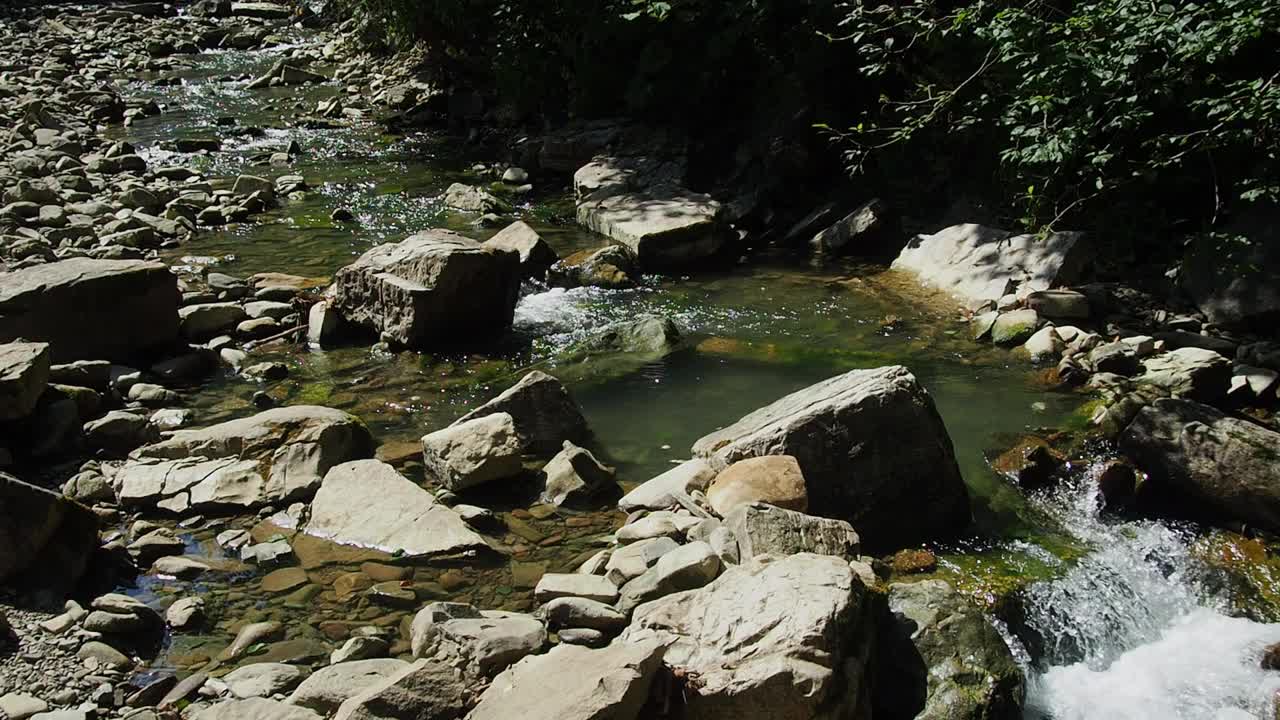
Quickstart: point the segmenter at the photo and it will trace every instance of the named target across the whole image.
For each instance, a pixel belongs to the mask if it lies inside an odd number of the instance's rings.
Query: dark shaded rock
[[[26,483],[10,475],[0,472],[0,583],[12,587],[29,587],[63,593],[72,588],[84,572],[92,555],[98,546],[99,519],[90,510],[55,493]]]

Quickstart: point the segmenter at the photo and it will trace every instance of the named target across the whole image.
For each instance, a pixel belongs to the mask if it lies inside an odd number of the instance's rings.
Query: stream
[[[252,395],[265,390],[282,403],[323,404],[357,414],[368,422],[389,458],[411,479],[423,477],[414,455],[417,440],[507,388],[534,366],[563,378],[594,430],[600,455],[630,488],[687,457],[694,440],[791,391],[851,369],[903,363],[929,388],[949,431],[974,502],[974,534],[963,542],[937,548],[941,575],[982,600],[1022,587],[1026,631],[1037,638],[1036,648],[1007,636],[1028,670],[1028,719],[1270,717],[1280,677],[1258,668],[1262,647],[1280,640],[1280,626],[1237,617],[1231,598],[1204,562],[1204,531],[1169,523],[1105,518],[1099,514],[1092,466],[1078,468],[1069,483],[1030,497],[989,465],[992,458],[1023,434],[1079,424],[1082,395],[1047,392],[1025,359],[971,342],[950,306],[883,268],[769,255],[728,270],[687,277],[646,277],[637,288],[619,291],[550,289],[525,285],[511,340],[473,355],[384,354],[365,348],[263,350],[254,357],[288,364],[289,378],[263,385],[225,372],[190,393],[189,404],[199,425],[255,413]],[[252,91],[238,77],[260,73],[289,49],[218,52],[197,56],[176,85],[156,85],[151,77],[127,82],[124,92],[161,102],[167,112],[116,131],[153,164],[170,155],[158,143],[178,137],[221,137],[224,151],[196,159],[195,167],[209,176],[302,174],[314,188],[303,201],[289,201],[252,223],[200,234],[164,259],[186,270],[210,269],[238,276],[274,270],[321,280],[373,245],[431,227],[449,227],[482,240],[494,233],[443,207],[437,198],[451,182],[483,183],[462,140],[426,133],[389,137],[372,123],[322,131],[286,127],[299,110],[341,93],[336,85]],[[176,593],[202,592],[210,602],[209,634],[171,638],[155,667],[193,668],[215,655],[245,622],[290,618],[291,640],[336,642],[358,625],[401,626],[412,609],[346,601],[337,585],[360,564],[388,559],[363,550],[294,546],[312,584],[277,594],[261,588],[262,574],[229,558],[211,539],[229,526],[212,523],[184,531],[193,552],[229,569],[195,585],[144,576],[130,592],[158,602]],[[506,526],[495,538],[511,552],[511,561],[483,567],[422,567],[403,579],[418,595],[510,610],[532,610],[532,585],[542,572],[569,568],[592,553],[621,520],[619,512],[576,512],[545,508],[519,490],[475,502],[499,512]],[[645,313],[672,316],[688,338],[685,348],[659,361],[630,367],[558,367],[557,353],[594,328]],[[604,242],[573,225],[570,189],[536,184],[516,210],[562,255]],[[253,155],[283,149],[292,140],[304,150],[288,168],[250,165]],[[266,129],[260,136],[237,136],[222,117]],[[341,226],[328,218],[338,206],[352,210],[359,222]],[[245,523],[260,540],[271,530]]]

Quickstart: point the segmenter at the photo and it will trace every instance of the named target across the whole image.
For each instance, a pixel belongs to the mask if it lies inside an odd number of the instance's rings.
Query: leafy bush
[[[987,153],[999,188],[1017,204],[1022,224],[1038,228],[1063,223],[1091,227],[1108,222],[1211,226],[1242,203],[1280,199],[1280,4],[1272,0],[1209,0],[1159,4],[1150,0],[1086,0],[1081,2],[953,3],[918,0],[902,4],[851,4],[832,41],[855,44],[862,61],[858,72],[883,79],[884,94],[858,117],[829,130],[842,142],[851,171],[866,171],[881,153],[939,144],[980,148]]]

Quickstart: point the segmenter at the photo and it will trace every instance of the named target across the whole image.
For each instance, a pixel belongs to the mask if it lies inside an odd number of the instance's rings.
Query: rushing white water
[[[1132,720],[1274,718],[1274,697],[1280,689],[1280,673],[1263,671],[1258,664],[1264,647],[1280,640],[1280,627],[1232,617],[1198,585],[1199,568],[1191,552],[1189,535],[1174,526],[1152,521],[1108,522],[1098,516],[1094,478],[1086,477],[1042,501],[1045,508],[1095,549],[1063,577],[1030,588],[1027,625],[1043,637],[1043,672],[1030,671],[1026,717],[1039,720]]]

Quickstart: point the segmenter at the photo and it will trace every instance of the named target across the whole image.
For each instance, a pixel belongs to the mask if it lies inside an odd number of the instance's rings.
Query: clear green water
[[[368,422],[382,443],[403,449],[504,389],[535,365],[565,378],[595,432],[598,448],[626,485],[642,482],[684,458],[695,439],[794,390],[850,369],[901,363],[912,369],[933,395],[954,442],[975,506],[974,550],[957,554],[959,566],[992,565],[1016,573],[1035,558],[1058,556],[1059,539],[1027,505],[1021,493],[987,466],[988,452],[1009,435],[1062,424],[1082,399],[1045,393],[1025,359],[970,343],[951,310],[884,269],[837,263],[816,266],[807,259],[773,257],[691,277],[647,277],[638,289],[622,291],[526,289],[510,339],[469,355],[381,354],[362,347],[319,352],[298,348],[257,351],[254,359],[284,361],[291,377],[265,386],[223,373],[190,394],[200,425],[252,413],[251,395],[263,389],[284,402],[321,404],[355,412]],[[225,138],[225,150],[198,163],[211,176],[303,174],[315,189],[244,226],[204,233],[167,257],[177,265],[193,255],[220,258],[216,270],[243,276],[268,270],[324,279],[370,246],[430,227],[449,227],[482,239],[494,232],[472,227],[471,218],[442,209],[437,197],[452,181],[486,182],[470,172],[476,154],[456,139],[427,135],[388,137],[373,125],[320,131],[289,128],[299,111],[339,92],[335,87],[250,92],[219,77],[260,72],[278,57],[271,53],[218,53],[199,57],[179,88],[137,83],[129,90],[158,99],[169,112],[122,131],[157,164],[167,156],[155,143],[180,136]],[[312,545],[299,554],[314,589],[278,597],[259,589],[260,573],[240,566],[194,585],[143,580],[143,593],[157,598],[196,590],[210,599],[212,624],[207,635],[175,636],[161,663],[195,668],[221,647],[244,621],[272,618],[290,621],[290,636],[333,644],[341,634],[334,623],[378,624],[394,629],[409,611],[381,605],[363,595],[340,600],[331,583],[367,554]],[[418,567],[409,581],[420,600],[449,597],[488,607],[528,609],[532,604],[528,578],[545,569],[564,569],[587,555],[620,518],[615,512],[543,514],[526,486],[500,496],[463,499],[501,511],[509,530],[492,534],[513,558],[481,567]],[[621,375],[554,366],[555,353],[594,328],[643,313],[669,314],[688,335],[685,349]],[[534,224],[561,254],[605,242],[568,223],[568,187],[541,182],[535,195],[521,201],[517,214]],[[252,154],[284,148],[292,139],[303,145],[304,153],[287,168],[249,166]],[[236,140],[214,121],[224,115],[267,129],[263,138]],[[190,534],[193,549],[215,560],[223,556],[208,540],[226,525],[220,521]],[[354,226],[335,225],[327,218],[339,206],[352,209],[361,221]],[[409,478],[423,480],[411,456],[401,466]]]

